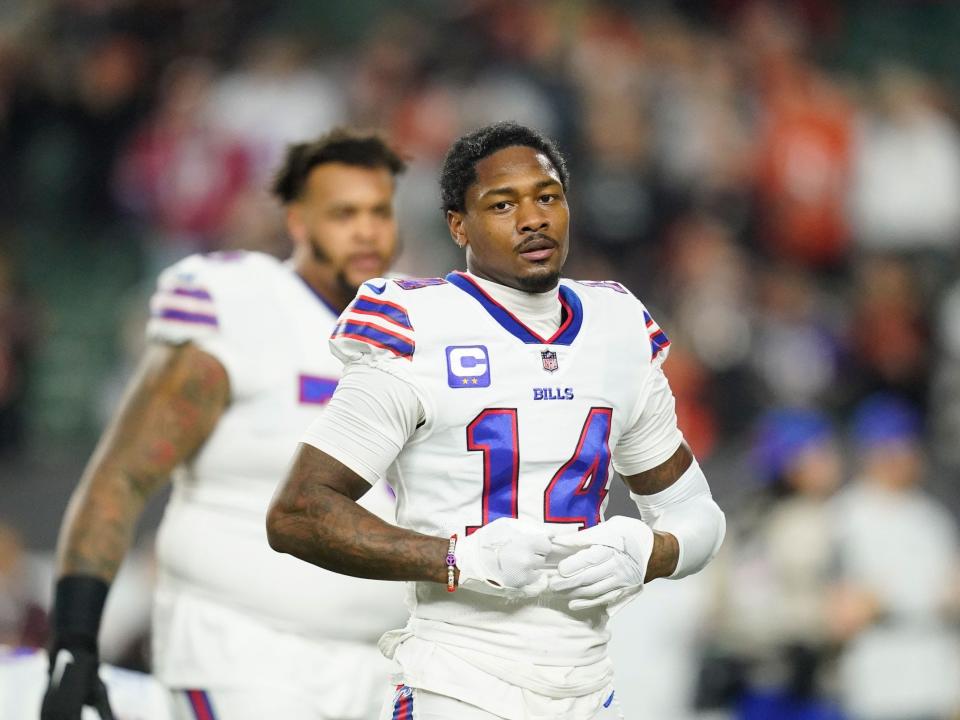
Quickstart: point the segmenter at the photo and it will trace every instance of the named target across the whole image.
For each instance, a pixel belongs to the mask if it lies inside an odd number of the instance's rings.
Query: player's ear
[[[446,219],[451,236],[455,243],[462,249],[467,243],[467,239],[463,224],[463,214],[457,211],[451,210],[447,210]]]

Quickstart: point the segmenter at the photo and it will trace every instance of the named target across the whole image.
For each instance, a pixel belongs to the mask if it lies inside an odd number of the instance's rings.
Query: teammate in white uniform
[[[607,650],[607,618],[656,577],[682,577],[701,568],[715,555],[724,535],[724,518],[676,424],[673,396],[661,369],[670,343],[641,303],[619,283],[559,280],[568,245],[567,171],[553,144],[528,128],[503,122],[459,139],[446,158],[441,182],[451,235],[467,252],[468,273],[452,273],[444,279],[368,281],[340,319],[330,345],[347,366],[327,413],[311,427],[267,518],[272,547],[338,572],[408,582],[412,614],[406,628],[385,634],[380,648],[397,663],[396,688],[381,717],[397,720],[564,718],[570,720],[619,716]],[[398,528],[386,525],[353,502],[395,467]],[[602,518],[613,467],[631,487],[643,519]]]
[[[387,665],[374,646],[381,633],[407,616],[397,585],[349,578],[276,555],[267,545],[264,522],[269,500],[301,433],[332,395],[343,366],[329,352],[326,337],[362,282],[385,272],[395,252],[394,181],[404,162],[377,137],[340,130],[291,148],[273,189],[284,206],[295,252],[287,263],[259,253],[226,253],[188,257],[163,273],[151,303],[150,344],[141,369],[72,498],[61,533],[52,656],[66,671],[53,673],[44,704],[42,720],[78,719],[81,704],[104,706],[104,692],[97,678],[96,640],[104,598],[130,541],[145,499],[173,476],[173,492],[158,535],[159,577],[154,616],[154,672],[172,692],[177,717],[225,720],[277,717],[316,720],[365,719],[377,710],[369,700],[385,683]],[[392,521],[393,501],[383,483],[365,498],[366,507]]]

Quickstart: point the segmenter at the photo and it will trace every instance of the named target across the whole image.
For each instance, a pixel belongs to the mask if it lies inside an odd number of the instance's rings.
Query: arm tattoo
[[[154,345],[150,347],[115,416],[104,433],[69,503],[61,530],[58,553],[59,574],[91,574],[111,582],[132,540],[137,521],[148,498],[167,481],[173,469],[196,452],[212,431],[229,401],[229,384],[225,369],[215,358],[189,343],[181,346]]]
[[[649,470],[624,478],[625,482],[633,492],[639,495],[651,495],[661,492],[669,487],[692,465],[694,457],[684,441],[671,457],[660,465]]]
[[[311,446],[301,445],[287,479],[273,499],[267,521],[269,542],[274,549],[338,573],[373,579],[431,581],[446,583],[446,565],[447,539],[425,535],[391,525],[364,509],[355,502],[369,487],[368,483],[334,458]]]

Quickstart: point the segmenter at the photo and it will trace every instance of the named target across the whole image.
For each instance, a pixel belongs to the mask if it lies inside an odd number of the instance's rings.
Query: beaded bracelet
[[[454,553],[457,541],[457,534],[452,534],[449,540],[448,553],[446,557],[447,571],[447,592],[454,592],[457,588],[455,582],[455,575],[456,557]]]

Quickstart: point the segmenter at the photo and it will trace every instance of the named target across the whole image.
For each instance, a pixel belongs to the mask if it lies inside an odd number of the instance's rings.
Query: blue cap
[[[785,408],[769,411],[759,421],[751,453],[751,458],[763,482],[773,482],[789,470],[792,463],[806,450],[824,444],[833,438],[834,432],[830,420],[823,414],[814,410]]]
[[[863,449],[872,448],[884,444],[920,440],[922,423],[920,414],[916,407],[899,397],[888,393],[877,393],[864,400],[854,411],[852,422],[852,432],[854,441]]]

